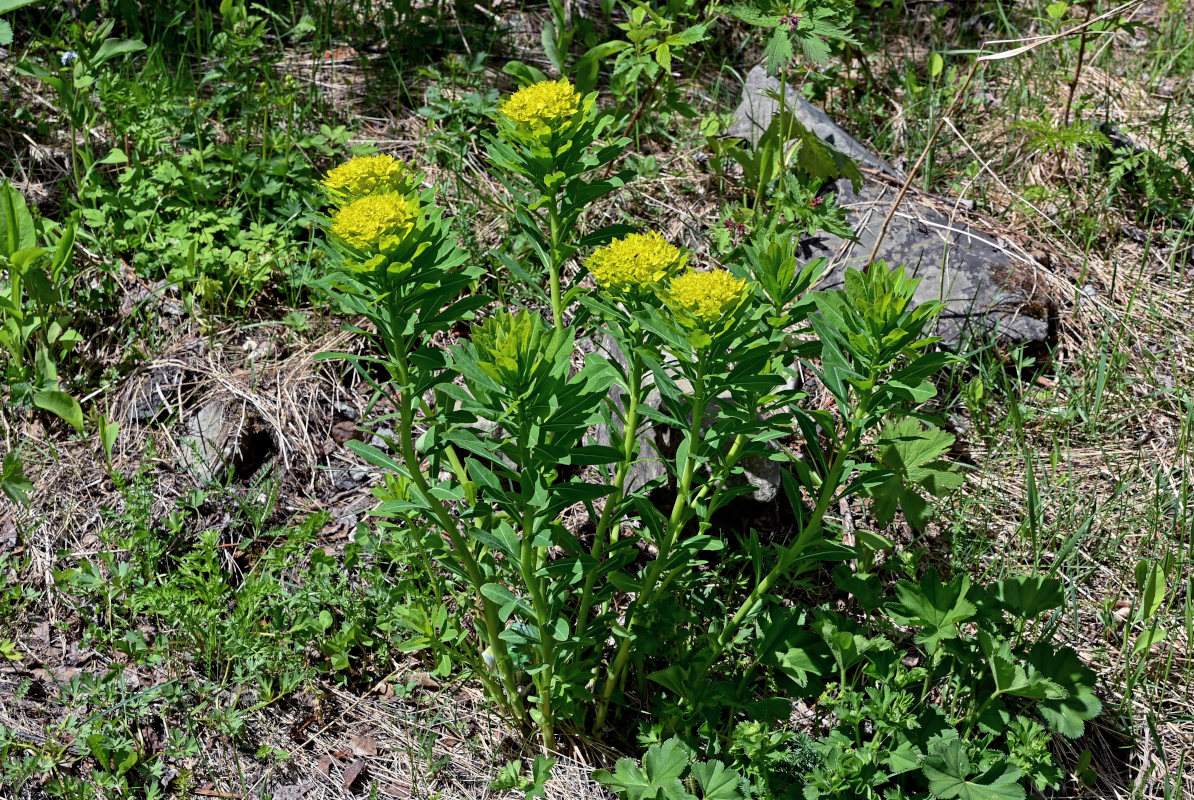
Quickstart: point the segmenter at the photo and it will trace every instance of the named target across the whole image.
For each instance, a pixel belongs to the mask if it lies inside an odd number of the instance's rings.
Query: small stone
[[[226,401],[214,400],[203,405],[190,419],[180,440],[181,464],[202,483],[217,481],[225,472],[235,445],[235,433],[236,426],[232,414],[226,414]]]

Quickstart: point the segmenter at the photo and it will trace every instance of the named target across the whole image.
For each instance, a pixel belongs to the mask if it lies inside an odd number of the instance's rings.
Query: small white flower
[[[65,66],[73,62],[79,58],[78,54],[73,51],[66,51],[61,54],[60,58],[62,66]]]

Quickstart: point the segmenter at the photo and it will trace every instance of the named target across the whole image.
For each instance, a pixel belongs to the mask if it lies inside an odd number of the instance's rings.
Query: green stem
[[[535,673],[533,677],[539,697],[540,726],[545,751],[548,755],[556,750],[556,745],[551,697],[554,668],[554,640],[549,625],[552,618],[546,600],[541,578],[538,573],[545,556],[545,548],[534,548],[536,514],[531,511],[530,499],[534,496],[533,478],[527,478],[522,486],[523,507],[522,522],[522,535],[519,566],[524,581],[530,593],[535,615],[543,669]],[[525,447],[525,443],[529,437],[528,426],[525,421],[519,425],[519,449],[523,475],[534,474],[531,458]]]
[[[629,657],[631,638],[631,631],[637,611],[651,602],[654,598],[660,575],[685,519],[684,512],[690,505],[692,480],[696,466],[696,454],[707,403],[704,381],[705,358],[702,353],[698,361],[693,383],[694,397],[691,421],[686,440],[687,453],[676,496],[663,540],[658,546],[657,556],[648,569],[641,591],[627,610],[625,624],[626,634],[619,643],[614,662],[607,673],[594,724],[594,730],[599,733],[604,725],[612,695],[624,672]]]
[[[637,454],[638,408],[641,396],[643,367],[641,358],[636,349],[630,348],[627,352],[630,370],[626,411],[622,435],[622,457],[616,468],[613,486],[614,490],[607,499],[596,529],[592,554],[597,565],[586,575],[577,617],[578,632],[587,622],[594,598],[594,590],[601,562],[613,537],[609,532],[615,520],[615,509],[620,506],[625,496],[624,487],[631,466]]]
[[[560,241],[562,234],[556,200],[553,195],[549,205],[550,247],[550,261],[549,266],[550,286],[553,326],[558,331],[563,330],[563,313],[561,295],[561,274],[563,260],[560,256]]]
[[[486,581],[480,566],[473,556],[446,507],[430,493],[430,487],[422,471],[413,441],[414,406],[409,385],[410,372],[405,350],[395,347],[397,358],[393,359],[401,382],[400,401],[400,438],[403,458],[412,482],[422,499],[424,506],[432,511],[458,554],[473,585],[482,608],[486,634],[502,679],[505,697],[517,719],[525,724],[527,716],[522,702],[509,653],[505,643],[499,636],[502,630],[496,606],[479,591]],[[495,699],[503,694],[482,670],[478,674]]]
[[[738,434],[726,458],[721,473],[717,478],[701,487],[692,497],[692,505],[698,503],[713,489],[708,504],[709,511],[706,517],[700,520],[697,534],[702,535],[711,525],[711,517],[714,511],[718,499],[727,482],[733,467],[741,456],[741,452],[748,440],[744,434]],[[675,567],[663,577],[658,591],[665,591],[671,583],[685,569],[683,565]]]
[[[696,678],[702,677],[724,651],[739,629],[761,601],[781,578],[785,576],[797,559],[820,533],[824,516],[838,490],[849,457],[857,444],[862,432],[861,420],[864,416],[860,406],[860,413],[851,421],[843,444],[837,451],[829,471],[821,486],[818,501],[810,518],[799,536],[784,552],[779,561],[756,586],[732,618],[727,622],[716,640],[708,661],[703,664]]]

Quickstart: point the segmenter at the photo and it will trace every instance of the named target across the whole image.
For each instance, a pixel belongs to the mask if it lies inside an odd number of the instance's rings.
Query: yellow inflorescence
[[[668,303],[686,323],[697,327],[706,327],[718,322],[730,314],[739,306],[746,296],[747,282],[722,269],[704,272],[690,272],[673,279],[664,297]]]
[[[354,158],[328,172],[322,183],[335,196],[343,200],[348,201],[370,195],[392,192],[407,192],[413,183],[411,172],[404,162],[390,155],[379,155]]]
[[[565,80],[555,81],[543,81],[521,89],[501,102],[499,112],[515,125],[537,132],[556,129],[576,114],[580,108],[581,98],[572,85]]]
[[[634,233],[596,250],[586,262],[586,266],[599,286],[608,291],[622,292],[653,288],[680,269],[687,258],[682,251],[668,242],[657,231],[642,234]]]
[[[417,220],[419,209],[417,200],[395,193],[366,196],[354,200],[332,215],[331,232],[349,244],[364,250],[373,249],[386,244],[388,239],[400,240],[412,230]]]

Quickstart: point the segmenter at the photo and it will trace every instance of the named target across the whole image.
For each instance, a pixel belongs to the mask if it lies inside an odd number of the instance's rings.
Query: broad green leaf
[[[0,471],[0,491],[13,502],[22,505],[28,502],[28,496],[34,490],[34,486],[24,473],[24,465],[16,453],[11,451],[5,454]]]
[[[780,16],[766,14],[759,10],[755,6],[744,3],[736,3],[728,9],[729,13],[736,18],[748,24],[757,26],[772,27],[779,25]]]
[[[0,187],[0,256],[9,257],[18,252],[35,246],[36,238],[33,218],[29,211],[24,196],[6,181]]]
[[[928,62],[928,72],[930,77],[936,77],[942,72],[944,65],[944,61],[942,55],[936,51],[930,54]]]
[[[142,40],[109,38],[102,43],[92,58],[92,63],[97,66],[110,59],[120,55],[136,52],[146,49],[146,44]]]
[[[503,621],[507,620],[515,610],[521,615],[532,620],[536,617],[532,608],[526,601],[518,597],[508,588],[500,584],[490,582],[482,585],[480,589],[481,594],[499,606],[499,615]]]
[[[969,576],[959,575],[947,584],[942,584],[935,570],[929,570],[917,585],[903,580],[896,585],[895,590],[899,603],[887,606],[888,615],[900,624],[922,627],[916,639],[932,653],[942,639],[956,638],[958,624],[970,619],[977,609],[967,598],[970,586]]]
[[[0,0],[0,14],[4,14],[38,2],[38,0]]]
[[[1146,621],[1154,617],[1163,604],[1166,592],[1166,578],[1163,566],[1160,562],[1150,562],[1146,560],[1141,560],[1136,564],[1135,571],[1136,582],[1140,599],[1137,605],[1137,615],[1139,620]]]
[[[1042,674],[1067,693],[1063,698],[1042,700],[1035,707],[1051,729],[1069,738],[1081,736],[1084,730],[1084,722],[1095,717],[1102,709],[1101,702],[1094,696],[1095,673],[1082,662],[1077,652],[1068,647],[1057,648],[1052,642],[1038,642],[1030,651],[1028,660]]]
[[[781,28],[776,28],[766,46],[763,55],[764,62],[767,73],[773,76],[792,59],[793,53],[792,43],[786,30]]]
[[[955,798],[962,800],[1023,800],[1027,794],[1019,782],[1021,775],[1020,771],[1003,762],[997,763],[981,775],[974,774],[962,742],[956,738],[945,742],[939,742],[932,749],[922,768],[925,775],[929,780],[929,790],[935,796],[944,800]]]
[[[607,770],[596,770],[592,776],[595,781],[623,795],[629,800],[697,800],[685,790],[680,777],[688,766],[689,756],[677,739],[670,739],[662,745],[652,745],[644,756],[642,768],[629,758],[619,759],[612,774]]]
[[[705,763],[696,763],[692,765],[692,775],[700,786],[702,790],[704,800],[739,800],[743,797],[742,790],[742,777],[735,771],[726,767],[721,761],[716,760]]]
[[[1063,601],[1061,581],[1045,576],[1020,576],[1013,578],[1009,578],[992,585],[989,589],[1011,613],[1018,617],[1029,620],[1046,611],[1060,607]]]
[[[55,414],[70,424],[80,433],[83,433],[84,423],[82,410],[77,400],[65,392],[50,390],[44,390],[36,393],[33,399],[36,406]]]

